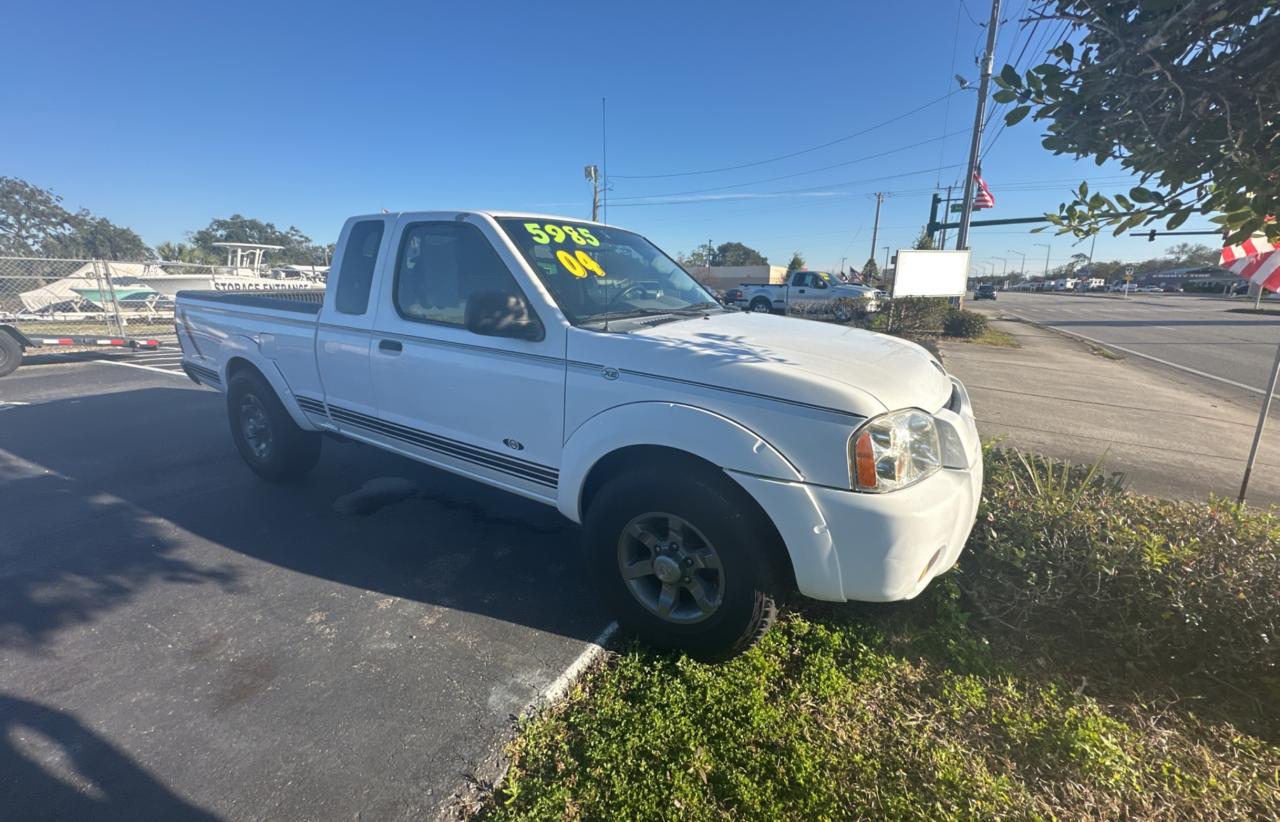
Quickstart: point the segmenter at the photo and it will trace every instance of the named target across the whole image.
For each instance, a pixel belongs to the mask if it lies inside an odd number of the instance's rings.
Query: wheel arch
[[[249,353],[250,349],[241,347],[236,349],[226,360],[221,369],[223,383],[229,391],[231,379],[242,373],[249,372],[256,374],[268,383],[294,422],[305,430],[317,430],[316,426],[310,422],[297,404],[287,383],[274,363],[270,361],[260,361]]]
[[[579,523],[585,510],[583,491],[596,468],[603,464],[605,470],[626,464],[627,457],[646,452],[630,449],[655,448],[654,454],[676,452],[707,463],[722,471],[726,469],[782,480],[803,480],[801,472],[764,438],[737,422],[712,411],[683,403],[660,402],[637,402],[609,408],[586,420],[568,436],[563,449],[560,470],[558,507],[565,516]]]
[[[683,476],[695,471],[713,474],[726,482],[742,508],[754,521],[754,526],[763,532],[766,549],[771,562],[771,577],[786,590],[796,590],[796,579],[792,559],[779,530],[769,515],[751,493],[720,467],[708,460],[691,452],[663,445],[640,444],[625,446],[611,451],[595,463],[584,479],[581,494],[581,509],[584,515],[596,493],[611,479],[639,466],[663,464]]]

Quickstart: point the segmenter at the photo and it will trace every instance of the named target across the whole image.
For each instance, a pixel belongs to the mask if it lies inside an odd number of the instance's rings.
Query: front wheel
[[[227,406],[231,433],[237,449],[250,468],[266,481],[278,483],[298,479],[314,468],[320,456],[321,442],[319,433],[302,429],[294,422],[270,385],[257,373],[242,371],[231,378],[228,385]]]
[[[724,659],[748,649],[768,630],[776,616],[771,547],[752,500],[723,473],[706,466],[651,465],[611,478],[595,496],[585,518],[586,548],[602,593],[624,629],[651,645],[680,650],[705,661]]]

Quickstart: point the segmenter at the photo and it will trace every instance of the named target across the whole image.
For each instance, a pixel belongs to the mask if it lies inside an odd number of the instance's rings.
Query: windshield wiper
[[[679,314],[678,310],[647,308],[638,308],[622,311],[616,311],[593,315],[583,321],[589,323],[604,322],[620,319],[633,319],[654,316],[673,316]]]
[[[672,309],[670,313],[702,313],[709,309],[722,307],[719,303],[713,302],[702,302],[690,305],[680,309]]]

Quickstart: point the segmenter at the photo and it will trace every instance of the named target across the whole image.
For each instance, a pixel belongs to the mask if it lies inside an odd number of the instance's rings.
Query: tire
[[[682,461],[662,461],[615,476],[597,491],[584,520],[587,557],[605,602],[616,615],[621,628],[653,646],[682,651],[702,661],[719,661],[745,651],[761,638],[776,618],[774,557],[778,556],[768,536],[772,531],[750,497],[719,470]],[[693,594],[696,588],[702,595],[700,602]]]
[[[0,331],[0,378],[12,373],[21,365],[23,357],[23,347],[19,342],[7,333]]]
[[[838,300],[833,308],[834,317],[838,322],[845,323],[853,319],[855,312],[853,306],[844,300]]]
[[[320,433],[303,430],[295,423],[281,403],[274,390],[259,373],[243,370],[229,380],[227,396],[228,417],[233,441],[248,466],[263,479],[277,484],[299,479],[316,466],[321,450]]]
[[[771,301],[767,298],[761,297],[757,297],[750,303],[749,310],[755,313],[772,313],[773,309]]]

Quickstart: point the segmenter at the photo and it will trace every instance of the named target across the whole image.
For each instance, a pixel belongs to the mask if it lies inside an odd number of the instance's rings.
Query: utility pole
[[[592,206],[591,217],[592,221],[598,221],[599,216],[600,196],[600,183],[599,170],[596,165],[589,165],[584,168],[584,178],[592,184]]]
[[[871,249],[869,259],[874,261],[876,254],[878,234],[878,224],[880,216],[881,206],[885,196],[885,192],[875,192],[876,203],[876,207],[871,245]]]
[[[840,272],[842,276],[846,270],[846,265],[847,257],[842,257],[841,260]]]
[[[950,208],[952,197],[952,191],[954,186],[949,184],[947,187],[947,194],[945,199],[945,203],[943,215],[943,221],[946,221],[950,212]],[[944,228],[942,232],[941,240],[938,246],[939,249],[945,250],[947,241],[947,230]]]
[[[993,67],[997,31],[999,23],[1000,0],[992,0],[991,14],[988,24],[986,49],[983,60],[978,91],[978,97],[964,189],[964,196],[956,248],[962,250],[968,248],[968,234],[972,216],[975,176],[978,172],[980,145],[984,126],[985,110]]]
[[[890,246],[887,245],[882,247],[885,253],[885,259],[884,268],[881,270],[886,273],[889,267],[890,257]]]

